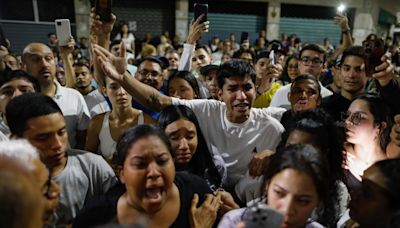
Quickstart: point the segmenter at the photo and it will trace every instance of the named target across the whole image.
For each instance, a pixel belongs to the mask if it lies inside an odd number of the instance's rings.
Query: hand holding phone
[[[100,21],[105,22],[110,22],[112,18],[111,11],[112,0],[96,0],[95,5],[95,11],[98,16],[99,14],[100,20]]]
[[[67,46],[70,38],[71,36],[71,32],[70,23],[69,19],[56,19],[55,21],[56,33],[58,41],[58,45],[61,46]]]
[[[274,65],[276,64],[276,60],[274,50],[271,50],[269,56],[270,61],[271,59],[270,63]]]
[[[196,3],[194,5],[194,20],[198,20],[196,19],[203,14],[204,15],[200,22],[201,23],[205,22],[209,19],[207,19],[208,9],[208,4],[204,4]]]

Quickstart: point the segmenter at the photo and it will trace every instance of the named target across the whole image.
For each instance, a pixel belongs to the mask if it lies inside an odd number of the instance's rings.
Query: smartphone
[[[110,22],[111,20],[111,12],[112,0],[96,0],[95,3],[95,10],[96,14],[100,16],[100,21],[105,22]]]
[[[367,61],[365,70],[367,74],[367,76],[371,76],[374,73],[376,73],[375,67],[376,67],[382,64],[381,57],[385,54],[384,47],[384,41],[381,39],[379,39],[375,41],[365,41],[364,45],[364,49],[367,57]]]
[[[342,4],[338,6],[337,9],[337,14],[339,15],[346,16],[346,11],[345,13],[346,6]]]
[[[262,228],[266,227],[277,228],[281,227],[281,225],[284,219],[283,215],[277,211],[269,207],[264,203],[263,202],[259,202],[254,204],[254,205],[247,208],[243,215],[243,219],[246,228]]]
[[[275,64],[274,65],[276,64],[276,60],[274,50],[271,50],[269,56],[270,61],[271,59],[271,64]]]
[[[59,46],[67,46],[69,40],[71,36],[71,32],[70,23],[69,19],[56,19],[55,21],[56,33],[58,41]]]
[[[208,8],[208,4],[204,4],[196,3],[194,5],[194,20],[198,20],[197,19],[200,15],[204,14],[203,18],[201,19],[200,23],[206,22],[207,20]]]

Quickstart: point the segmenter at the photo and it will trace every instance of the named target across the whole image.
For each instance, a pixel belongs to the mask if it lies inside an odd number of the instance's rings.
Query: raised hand
[[[334,18],[334,23],[340,27],[342,31],[345,31],[350,29],[348,22],[348,20],[347,16],[341,15],[336,15]]]
[[[100,16],[95,13],[95,9],[93,8],[92,7],[90,16],[91,18],[91,33],[95,34],[93,35],[101,36],[108,35],[110,34],[112,30],[116,20],[116,16],[113,14],[112,14],[110,22],[104,22],[100,21]]]
[[[190,223],[192,228],[211,228],[213,225],[216,219],[218,210],[219,210],[221,203],[221,201],[220,196],[214,196],[210,194],[206,194],[206,199],[200,207],[197,207],[198,201],[199,201],[199,197],[196,193],[193,197],[191,206],[189,220],[190,218]]]
[[[394,75],[395,66],[391,63],[391,53],[387,52],[386,54],[382,56],[381,61],[384,62],[375,68],[375,70],[378,72],[371,75],[375,78],[376,78],[381,86],[385,86],[393,79]]]
[[[59,46],[60,50],[60,54],[63,55],[68,55],[72,53],[74,49],[75,43],[75,41],[73,37],[71,36],[68,41],[67,45],[65,46]]]
[[[208,32],[209,25],[209,21],[204,22],[202,23],[200,22],[201,20],[204,16],[204,14],[202,14],[194,21],[193,19],[192,21],[189,29],[189,33],[187,39],[187,43],[190,44],[195,45],[196,43],[196,42],[204,32]]]
[[[126,72],[127,68],[127,64],[125,56],[126,56],[126,50],[124,45],[121,41],[120,46],[120,56],[115,56],[112,54],[106,49],[97,44],[93,44],[93,49],[95,56],[95,57],[99,62],[101,67],[107,76],[114,80],[118,81],[122,81],[123,79],[123,74]]]
[[[250,162],[248,166],[249,170],[249,173],[251,177],[255,177],[260,176],[262,175],[264,170],[267,166],[271,155],[275,153],[274,152],[270,150],[266,150],[256,153]]]

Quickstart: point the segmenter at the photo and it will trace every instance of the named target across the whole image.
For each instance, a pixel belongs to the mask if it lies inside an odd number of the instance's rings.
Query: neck
[[[341,92],[341,96],[342,96],[351,101],[355,99],[363,93],[363,90],[359,91],[355,93],[351,93],[342,89]]]
[[[249,119],[249,115],[247,115],[240,117],[236,117],[236,118],[227,113],[226,116],[227,114],[227,119],[232,123],[240,124],[248,120]]]
[[[373,143],[357,144],[354,145],[354,151],[356,154],[357,158],[361,159],[361,160],[370,165],[371,165],[377,161],[381,160],[386,159],[386,156],[385,151],[383,151],[378,143],[374,140],[373,139]]]
[[[93,89],[91,85],[88,86],[83,88],[78,88],[78,91],[84,96],[88,94],[93,91]]]
[[[56,90],[57,88],[55,84],[55,83],[51,82],[53,83],[45,84],[40,84],[41,89],[41,93],[50,97],[54,97],[55,93],[56,95]]]
[[[67,159],[67,154],[65,154],[65,157],[61,160],[60,164],[55,166],[50,167],[48,168],[52,170],[52,175],[55,176],[59,175],[64,169],[67,163],[68,157]],[[66,151],[65,153],[67,153]]]
[[[112,111],[111,110],[111,115],[115,116],[113,117],[118,117],[118,119],[123,120],[125,120],[132,117],[132,115],[135,111],[135,109],[131,107],[115,107],[115,105]]]

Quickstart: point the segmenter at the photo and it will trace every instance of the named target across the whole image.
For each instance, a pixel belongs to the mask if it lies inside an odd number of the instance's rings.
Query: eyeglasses
[[[301,60],[304,65],[308,65],[311,64],[315,66],[319,65],[323,62],[322,60],[318,58],[314,58],[312,59],[308,57],[302,57]]]
[[[156,78],[160,76],[162,74],[156,71],[152,71],[142,70],[137,72],[143,77],[148,77],[146,76],[150,75],[150,77],[155,79]]]
[[[356,126],[360,125],[362,120],[365,119],[362,112],[357,112],[351,113],[350,111],[346,111],[341,113],[341,118],[343,122],[347,121],[347,120],[352,124]]]

